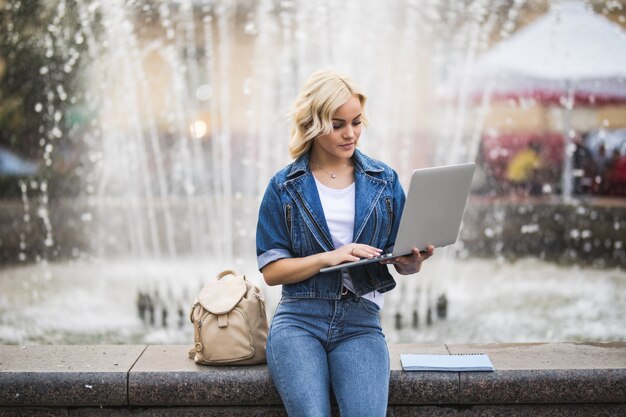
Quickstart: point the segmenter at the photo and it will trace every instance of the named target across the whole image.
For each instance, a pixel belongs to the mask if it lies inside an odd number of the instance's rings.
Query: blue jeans
[[[382,417],[386,415],[390,370],[388,347],[380,325],[378,306],[369,300],[354,296],[343,300],[310,299],[282,297],[273,319],[267,342],[267,358],[270,374],[290,417],[301,416],[331,416],[331,386],[342,417],[364,417],[371,416]]]

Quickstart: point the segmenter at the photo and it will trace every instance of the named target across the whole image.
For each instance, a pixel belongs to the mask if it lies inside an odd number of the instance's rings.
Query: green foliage
[[[81,90],[81,67],[83,63],[87,42],[81,39],[82,28],[77,1],[61,1],[53,2],[37,0],[20,1],[11,0],[0,3],[0,54],[0,145],[6,147],[23,156],[31,158],[40,158],[45,142],[66,140],[70,125],[65,122],[65,115],[72,107],[79,106],[83,100]],[[56,125],[63,134],[53,137],[50,132]]]
[[[84,117],[77,119],[76,114],[87,114],[82,84],[82,70],[87,61],[88,40],[84,30],[94,31],[98,23],[88,2],[76,0],[8,0],[0,3],[0,146],[28,159],[38,162],[42,169],[39,175],[55,180],[54,176],[65,176],[68,172],[55,172],[55,159],[64,156],[51,154],[59,149],[71,150],[80,141],[78,123],[87,123]]]

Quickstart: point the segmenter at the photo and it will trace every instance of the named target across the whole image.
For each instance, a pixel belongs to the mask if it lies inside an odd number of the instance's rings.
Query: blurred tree
[[[37,162],[40,166],[40,176],[55,182],[55,176],[67,175],[67,169],[57,170],[52,160],[52,153],[60,149],[72,149],[76,144],[76,114],[84,114],[84,96],[81,90],[81,66],[85,61],[87,43],[83,34],[83,25],[97,26],[97,20],[85,21],[77,0],[48,1],[44,0],[0,0],[0,146],[24,158]],[[88,123],[83,117],[78,120],[83,123]],[[67,167],[62,161],[58,166]],[[58,159],[63,160],[64,156],[60,155]]]
[[[0,26],[4,28],[0,33],[0,65],[2,69],[0,73],[0,144],[13,150],[18,154],[32,158],[40,157],[39,132],[44,113],[36,111],[36,104],[41,103],[47,80],[39,71],[48,64],[56,66],[55,58],[46,58],[42,43],[49,17],[49,11],[38,1],[28,1],[23,4],[7,0],[0,11]]]

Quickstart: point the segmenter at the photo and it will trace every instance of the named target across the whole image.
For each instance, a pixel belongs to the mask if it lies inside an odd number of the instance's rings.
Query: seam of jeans
[[[326,339],[324,344],[324,348],[328,353],[328,349],[331,342],[333,325],[338,310],[337,306],[338,302],[339,301],[335,300],[332,302],[333,308],[333,313],[331,319],[329,323]]]
[[[343,398],[338,398],[340,397],[336,389],[335,390],[334,378],[330,377],[330,384],[332,388],[333,393],[337,402],[337,406],[339,410],[340,415],[344,415],[344,412],[342,411],[341,406],[343,403]]]
[[[277,370],[279,380],[282,387],[285,387],[284,381],[282,377],[282,372],[277,368],[279,368],[279,364],[275,357],[273,349],[271,349],[272,360],[276,366],[276,372]],[[284,400],[286,404],[285,405],[287,409],[291,409],[293,408],[291,405],[291,401],[288,394],[288,390],[283,389],[279,391],[279,393],[284,392],[285,398]],[[281,397],[282,399],[282,394]]]

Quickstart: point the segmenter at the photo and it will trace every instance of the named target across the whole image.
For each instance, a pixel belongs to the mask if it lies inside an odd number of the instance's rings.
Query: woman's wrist
[[[321,252],[313,256],[317,257],[316,261],[320,269],[325,267],[332,266],[332,264],[329,258],[329,252]]]

